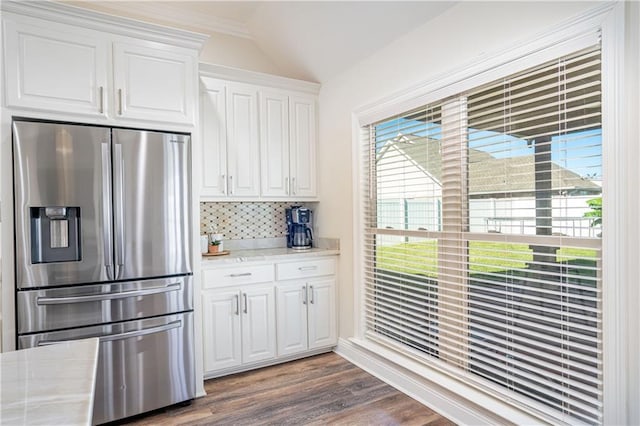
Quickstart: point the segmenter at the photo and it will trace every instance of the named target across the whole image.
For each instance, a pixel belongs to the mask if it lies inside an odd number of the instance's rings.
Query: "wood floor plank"
[[[173,426],[180,425],[366,425],[450,426],[454,424],[440,415],[333,353],[329,353],[257,370],[209,380],[204,383],[207,396],[196,400],[188,407],[170,407],[147,415],[125,420],[120,424]]]

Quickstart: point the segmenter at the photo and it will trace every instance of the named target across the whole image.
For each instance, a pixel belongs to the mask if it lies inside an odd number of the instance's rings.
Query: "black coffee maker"
[[[312,226],[312,212],[310,209],[300,206],[293,206],[286,209],[287,235],[287,247],[290,248],[303,250],[306,249],[310,249],[312,246],[313,237],[311,228]]]

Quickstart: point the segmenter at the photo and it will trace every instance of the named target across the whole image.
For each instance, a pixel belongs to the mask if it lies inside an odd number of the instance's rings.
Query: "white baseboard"
[[[510,421],[467,400],[437,384],[412,374],[399,366],[382,358],[349,340],[340,338],[335,352],[352,363],[435,411],[439,414],[460,425],[486,425],[511,424]]]

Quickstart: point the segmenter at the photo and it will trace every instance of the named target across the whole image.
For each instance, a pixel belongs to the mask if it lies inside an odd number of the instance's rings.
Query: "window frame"
[[[364,214],[365,202],[361,185],[363,161],[367,154],[362,152],[362,128],[367,125],[405,111],[443,99],[587,47],[600,37],[602,52],[602,98],[603,190],[607,213],[603,218],[603,228],[607,230],[602,239],[603,283],[610,283],[603,296],[603,383],[604,422],[608,424],[624,424],[627,417],[626,400],[627,391],[626,370],[627,353],[620,349],[625,348],[626,324],[627,315],[624,283],[628,283],[628,261],[633,264],[632,255],[622,250],[627,237],[624,225],[634,218],[624,211],[624,197],[627,186],[626,171],[615,165],[624,158],[623,121],[614,119],[623,115],[623,88],[624,4],[615,3],[603,5],[547,31],[542,35],[441,76],[414,86],[356,110],[352,116],[353,132],[352,140],[354,175],[354,307],[355,343],[363,342],[364,346],[376,346],[365,338],[365,293],[362,276],[364,271]],[[449,389],[455,389],[460,385],[453,382],[450,371],[441,370],[428,378],[440,377],[438,384]],[[474,386],[466,398],[481,400],[491,395]],[[546,416],[534,410],[525,410],[527,414],[548,421]],[[516,408],[511,414],[514,419],[520,410]],[[503,403],[495,400],[496,407]],[[616,220],[608,221],[613,216]]]

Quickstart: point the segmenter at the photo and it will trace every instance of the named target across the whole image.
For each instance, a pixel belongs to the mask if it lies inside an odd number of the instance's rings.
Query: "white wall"
[[[320,198],[318,217],[323,219],[318,224],[321,235],[337,237],[341,240],[339,307],[340,337],[349,337],[354,335],[353,264],[353,188],[347,183],[352,181],[352,113],[358,108],[468,64],[475,58],[498,52],[513,45],[520,40],[527,40],[566,19],[592,7],[595,3],[579,2],[497,2],[462,2],[439,16],[380,50],[344,73],[323,84],[320,94],[320,149],[319,154]]]
[[[218,33],[212,33],[209,38],[205,43],[200,53],[200,62],[222,65],[230,67],[253,71],[280,75],[282,74],[275,64],[260,50],[255,42],[249,39]]]

